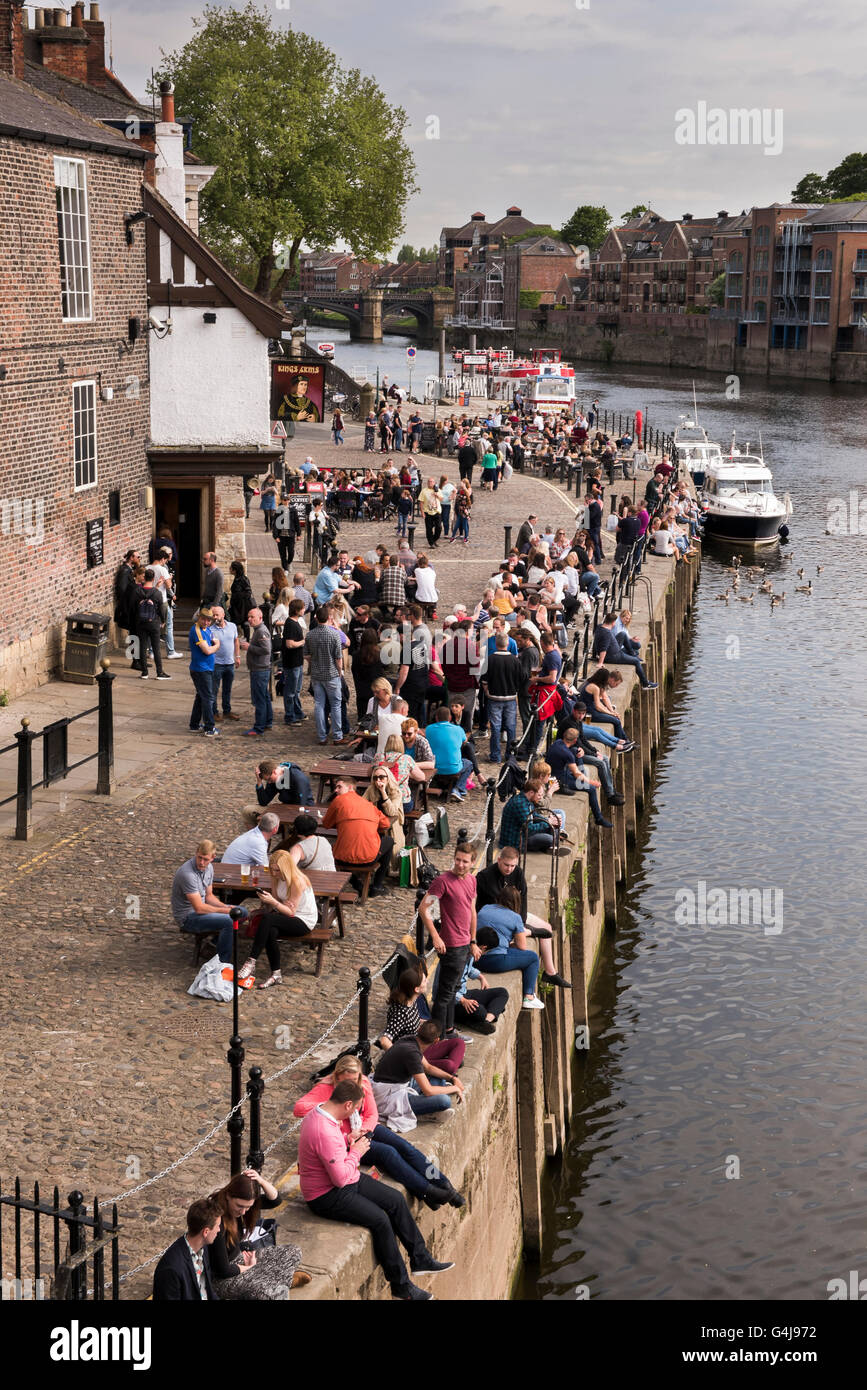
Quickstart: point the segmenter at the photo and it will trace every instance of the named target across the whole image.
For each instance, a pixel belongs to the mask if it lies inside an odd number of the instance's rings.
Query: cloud
[[[421,190],[409,203],[403,240],[430,245],[443,225],[459,225],[477,207],[493,218],[515,202],[534,220],[560,225],[579,202],[603,203],[615,216],[635,201],[648,201],[665,216],[747,207],[785,199],[804,172],[824,172],[859,144],[862,125],[864,11],[854,0],[841,0],[830,10],[804,0],[796,5],[733,0],[722,9],[695,7],[694,0],[669,0],[651,7],[643,0],[590,0],[586,10],[567,0],[490,0],[473,8],[461,0],[403,0],[399,7],[350,7],[345,0],[291,0],[289,10],[271,7],[275,22],[305,31],[334,49],[341,61],[373,75],[391,101],[406,108]],[[119,77],[139,95],[161,52],[181,46],[193,33],[192,16],[205,8],[189,0],[166,0],[147,10],[135,0],[103,0],[103,19],[112,21],[115,65]],[[783,107],[784,152],[773,160],[748,147],[679,147],[673,142],[674,112],[702,100],[724,107]],[[425,120],[432,114],[440,120],[440,140],[425,138]]]

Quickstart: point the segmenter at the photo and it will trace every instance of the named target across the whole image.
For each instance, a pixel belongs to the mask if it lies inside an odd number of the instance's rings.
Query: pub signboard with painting
[[[324,414],[325,363],[311,364],[289,360],[272,361],[271,394],[271,420],[287,422],[322,422]]]

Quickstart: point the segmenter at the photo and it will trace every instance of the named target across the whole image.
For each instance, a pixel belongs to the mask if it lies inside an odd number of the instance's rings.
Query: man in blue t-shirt
[[[463,801],[466,794],[466,784],[473,765],[470,760],[462,756],[461,749],[465,739],[464,731],[460,725],[452,723],[449,709],[442,705],[437,711],[435,721],[426,727],[425,736],[432,750],[435,761],[435,776],[453,776],[459,773],[459,778],[451,794],[451,800]]]
[[[212,612],[208,609],[201,609],[197,615],[196,620],[189,632],[188,640],[191,654],[190,673],[196,692],[194,703],[190,718],[190,729],[195,731],[204,727],[205,735],[211,737],[219,736],[220,731],[215,726],[215,713],[213,683],[215,656],[220,646],[209,625],[212,619]]]

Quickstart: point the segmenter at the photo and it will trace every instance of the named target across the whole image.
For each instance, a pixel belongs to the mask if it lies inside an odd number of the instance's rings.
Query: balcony
[[[867,274],[867,255],[858,254],[852,266],[853,273],[858,274]]]
[[[867,286],[862,285],[859,289],[859,287],[853,288],[850,294],[850,298],[854,300],[867,300]]]
[[[773,322],[781,324],[804,323],[809,323],[809,313],[805,311],[778,310],[772,316]]]

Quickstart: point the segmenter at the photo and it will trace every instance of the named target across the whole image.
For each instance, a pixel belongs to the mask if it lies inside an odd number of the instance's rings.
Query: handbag
[[[444,807],[439,809],[434,824],[430,842],[434,848],[443,849],[447,846],[450,840],[450,831],[447,811]]]
[[[276,1230],[276,1220],[272,1218],[266,1218],[259,1221],[247,1240],[241,1242],[241,1250],[254,1251],[277,1245]]]

